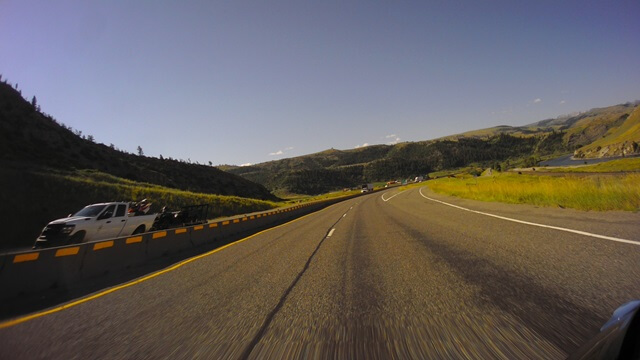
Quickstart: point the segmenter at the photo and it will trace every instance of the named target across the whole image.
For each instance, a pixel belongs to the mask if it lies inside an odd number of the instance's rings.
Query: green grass
[[[429,178],[438,178],[452,176],[458,176],[463,174],[476,173],[480,173],[485,170],[481,167],[472,165],[467,167],[452,169],[448,169],[440,171],[434,172],[429,173]]]
[[[442,178],[427,182],[428,187],[438,193],[476,200],[544,206],[573,208],[580,210],[593,210],[600,211],[615,210],[638,211],[640,207],[640,174],[626,174],[611,176],[598,176],[580,177],[572,176],[562,177],[540,176],[529,176],[504,173],[489,177]]]
[[[360,190],[351,190],[349,191],[339,191],[323,194],[311,196],[306,195],[294,194],[283,194],[281,193],[277,196],[285,198],[287,204],[296,203],[302,203],[318,201],[333,199],[341,197],[345,197],[361,193]]]
[[[561,167],[548,169],[540,168],[542,170],[550,172],[564,172],[587,173],[610,172],[621,172],[640,171],[640,158],[627,158],[625,159],[618,159],[592,165],[573,167]]]
[[[75,192],[92,194],[106,201],[136,201],[146,198],[154,205],[151,211],[158,212],[162,206],[167,206],[172,209],[178,209],[184,206],[200,204],[210,204],[209,216],[212,218],[271,209],[286,205],[281,203],[231,196],[227,196],[199,193],[174,189],[147,183],[140,183],[92,170],[80,170],[72,173],[60,174],[40,174],[65,183],[71,189]]]

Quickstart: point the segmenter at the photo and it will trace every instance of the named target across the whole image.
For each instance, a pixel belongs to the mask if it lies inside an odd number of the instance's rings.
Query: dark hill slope
[[[569,151],[562,144],[562,132],[553,132],[536,136],[522,137],[502,134],[493,136],[487,139],[468,138],[434,141],[410,142],[393,145],[378,145],[343,151],[333,149],[313,154],[263,163],[245,167],[224,166],[225,170],[237,174],[264,185],[273,191],[312,194],[354,186],[362,182],[382,181],[424,175],[433,171],[465,166],[471,163],[482,163],[491,164],[496,161],[521,158],[536,155],[545,155],[559,151],[564,152]]]
[[[41,113],[8,84],[0,82],[0,161],[3,167],[34,168],[50,168],[58,170],[93,169],[131,180],[156,184],[171,188],[211,194],[228,195],[267,200],[277,199],[264,186],[209,166],[184,163],[174,160],[153,158],[125,153],[104,145],[95,143],[81,137],[59,124],[51,117]]]

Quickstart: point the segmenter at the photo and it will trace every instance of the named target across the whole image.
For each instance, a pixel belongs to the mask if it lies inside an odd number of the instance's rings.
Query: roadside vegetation
[[[73,191],[88,194],[92,197],[101,198],[105,201],[129,201],[147,199],[154,204],[151,211],[159,212],[162,206],[167,206],[171,209],[177,210],[184,206],[199,204],[209,204],[209,218],[239,214],[271,209],[283,205],[275,202],[232,196],[228,196],[200,193],[169,188],[153,184],[136,182],[94,170],[78,170],[72,173],[62,174],[38,174],[42,176],[48,177],[50,182],[57,182],[66,189],[73,189]]]
[[[310,202],[319,201],[344,197],[355,195],[360,193],[359,188],[358,190],[338,191],[312,196],[301,194],[287,194],[279,193],[278,196],[283,199],[285,204],[302,203],[306,203]]]
[[[172,210],[178,210],[183,206],[201,204],[209,204],[208,219],[260,211],[288,205],[284,202],[277,202],[230,196],[207,194],[169,188],[154,184],[138,182],[118,177],[94,170],[59,171],[39,169],[14,169],[6,167],[0,169],[0,187],[4,189],[0,197],[3,204],[0,214],[5,225],[4,235],[0,240],[0,249],[31,246],[42,229],[49,221],[66,216],[91,203],[114,201],[138,201],[145,198],[152,202],[152,212],[160,212],[163,206],[167,206]]]
[[[609,176],[568,176],[564,177],[552,176],[531,176],[508,173],[500,173],[492,176],[477,177],[465,176],[454,178],[442,178],[427,182],[428,187],[438,193],[476,200],[568,208],[600,211],[615,210],[640,211],[640,174],[625,174]]]

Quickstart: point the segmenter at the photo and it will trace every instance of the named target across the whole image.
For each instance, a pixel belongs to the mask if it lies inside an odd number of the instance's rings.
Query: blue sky
[[[640,2],[634,1],[186,1],[61,1],[1,0],[0,5],[0,73],[18,86],[26,97],[36,96],[43,110],[65,124],[94,136],[96,140],[132,152],[140,145],[147,155],[189,159],[202,163],[237,164],[256,163],[331,149],[350,149],[361,145],[425,140],[500,124],[521,125],[563,114],[640,99]]]

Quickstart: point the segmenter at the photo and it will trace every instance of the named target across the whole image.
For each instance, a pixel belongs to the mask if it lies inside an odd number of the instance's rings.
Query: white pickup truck
[[[152,226],[157,214],[147,215],[139,215],[130,208],[131,204],[126,202],[110,202],[89,205],[76,213],[67,217],[50,222],[44,229],[34,244],[34,248],[66,245],[90,241],[115,238],[123,236],[139,234],[149,230]]]

